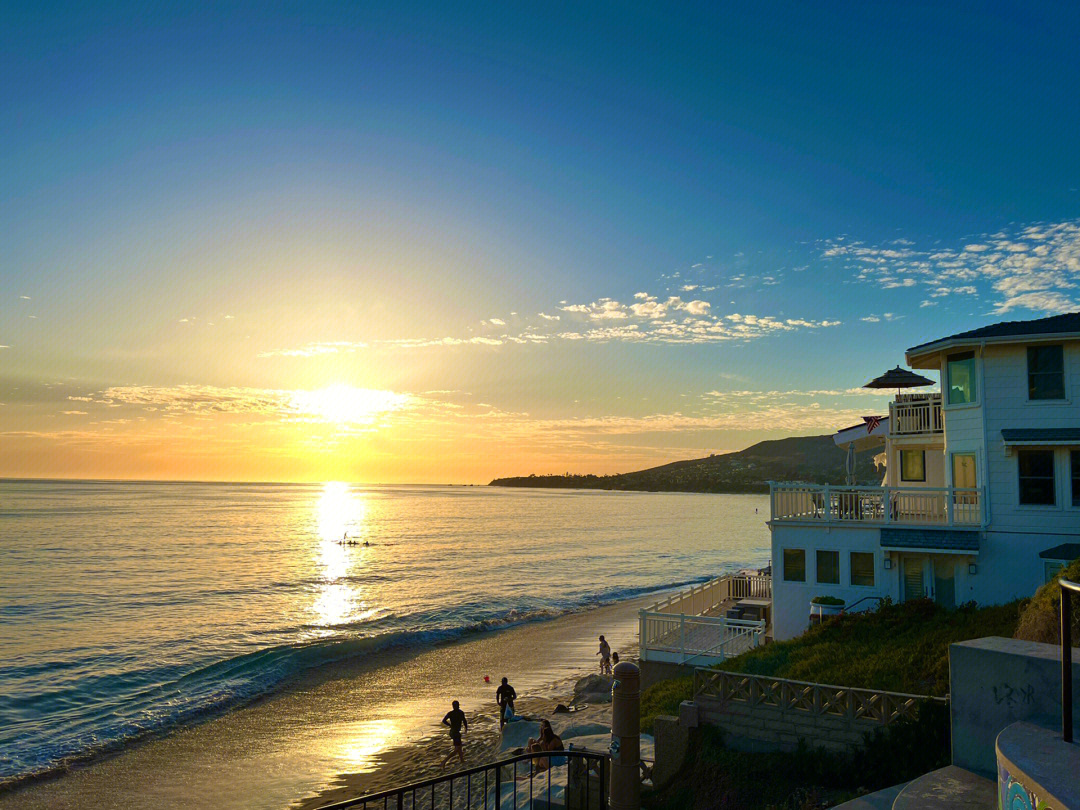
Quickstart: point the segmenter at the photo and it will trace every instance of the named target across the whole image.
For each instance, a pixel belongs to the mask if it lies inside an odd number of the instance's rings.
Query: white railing
[[[662,661],[681,664],[705,657],[722,660],[739,654],[762,644],[766,630],[766,620],[756,621],[644,611],[640,611],[640,655],[642,660]]]
[[[770,483],[772,522],[806,522],[827,524],[926,525],[953,527],[977,527],[983,525],[982,490],[977,488],[910,488],[842,486],[778,483]]]
[[[723,602],[733,599],[753,598],[772,599],[771,577],[762,575],[725,575],[673,595],[647,608],[647,612],[699,616],[719,607]]]
[[[889,425],[890,434],[896,435],[942,433],[943,429],[942,402],[940,394],[924,395],[918,399],[898,399],[890,404]]]

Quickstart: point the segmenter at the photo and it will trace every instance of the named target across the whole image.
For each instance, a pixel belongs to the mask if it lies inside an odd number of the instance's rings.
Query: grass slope
[[[979,608],[965,606],[948,612],[927,599],[884,605],[876,612],[839,616],[813,628],[797,638],[763,646],[721,664],[717,669],[813,682],[943,697],[949,690],[948,646],[953,642],[989,636],[1013,637],[1023,602]],[[677,714],[680,701],[692,698],[692,679],[688,677],[656,683],[642,692],[642,726],[651,729],[652,719],[659,714]]]
[[[947,707],[923,703],[916,721],[899,721],[868,736],[862,748],[844,754],[804,748],[794,752],[747,753],[724,748],[721,730],[705,726],[696,737],[682,775],[663,791],[646,793],[642,805],[651,810],[675,810],[679,808],[776,808],[782,810],[818,808],[905,781],[949,762]],[[717,668],[829,684],[940,696],[948,692],[948,647],[951,643],[986,636],[1012,636],[1024,603],[946,611],[926,599],[897,605],[887,604],[875,613],[836,617],[795,639],[768,645],[728,661]],[[653,684],[642,693],[642,728],[650,731],[657,714],[677,714],[679,703],[692,697],[692,678],[686,677]]]

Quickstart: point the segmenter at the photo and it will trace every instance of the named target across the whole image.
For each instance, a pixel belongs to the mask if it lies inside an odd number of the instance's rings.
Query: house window
[[[973,352],[965,352],[947,356],[947,373],[949,386],[948,399],[948,404],[959,404],[975,402],[977,398],[975,358]]]
[[[854,586],[873,586],[875,582],[875,569],[874,554],[865,552],[850,552],[850,584]]]
[[[975,454],[961,453],[954,453],[952,457],[953,487],[967,489],[977,488],[976,458]]]
[[[835,551],[826,551],[818,550],[816,553],[817,568],[816,575],[817,582],[821,584],[839,584],[839,552]]]
[[[1072,501],[1073,506],[1080,506],[1080,451],[1075,450],[1070,452]]]
[[[1020,450],[1018,456],[1019,486],[1019,504],[1036,505],[1055,505],[1055,501],[1054,450]]]
[[[901,481],[909,482],[926,482],[925,463],[925,451],[919,450],[900,450],[901,462]]]
[[[1063,347],[1059,345],[1029,346],[1027,350],[1028,372],[1028,395],[1030,400],[1060,400],[1065,399]]]
[[[805,551],[801,549],[785,549],[783,552],[783,572],[785,581],[798,582],[806,582],[806,559]]]
[[[1044,562],[1044,568],[1045,582],[1048,583],[1052,581],[1057,575],[1067,564],[1065,561],[1050,560]]]

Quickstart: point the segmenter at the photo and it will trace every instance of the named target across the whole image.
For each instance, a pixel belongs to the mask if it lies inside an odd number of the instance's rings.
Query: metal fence
[[[609,758],[606,753],[568,750],[561,752],[526,753],[434,778],[324,806],[321,810],[356,808],[363,810],[516,810],[523,807],[532,810],[606,810]]]

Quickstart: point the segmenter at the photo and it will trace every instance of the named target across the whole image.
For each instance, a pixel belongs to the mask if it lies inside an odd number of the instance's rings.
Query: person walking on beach
[[[508,715],[512,717],[513,715],[514,702],[517,696],[513,687],[509,685],[507,677],[503,677],[500,685],[496,691],[496,699],[500,712],[500,729],[504,726],[508,719]]]
[[[466,715],[460,708],[459,701],[455,700],[452,703],[452,710],[446,714],[442,720],[442,724],[448,726],[450,730],[450,735],[453,745],[453,752],[443,760],[440,767],[445,768],[446,764],[456,754],[460,762],[464,764],[462,737],[462,728],[467,733],[468,725]]]
[[[599,649],[596,654],[601,656],[600,665],[600,674],[611,674],[611,663],[610,658],[611,654],[611,650],[610,646],[603,635],[599,635]]]

